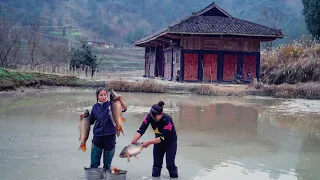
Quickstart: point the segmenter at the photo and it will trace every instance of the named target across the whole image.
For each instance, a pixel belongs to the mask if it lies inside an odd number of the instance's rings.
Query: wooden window
[[[173,54],[175,54],[175,64],[179,64],[180,62],[180,55],[179,51],[177,51]]]
[[[152,54],[151,57],[151,62],[149,63],[154,64],[155,62],[155,54]]]
[[[165,59],[165,63],[167,64],[170,64],[171,62],[171,57],[172,59],[171,55],[171,51],[167,51],[166,53],[165,51],[165,57],[164,55]]]
[[[169,53],[165,52],[165,62],[167,65],[168,61],[168,54]]]

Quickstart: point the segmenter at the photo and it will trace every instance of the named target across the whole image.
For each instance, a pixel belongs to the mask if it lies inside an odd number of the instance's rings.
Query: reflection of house
[[[181,136],[195,136],[186,138],[187,142],[180,142],[185,146],[192,146],[191,150],[187,148],[180,150],[180,154],[196,164],[200,164],[206,168],[214,166],[214,170],[197,178],[207,180],[222,176],[225,179],[297,179],[298,176],[302,179],[317,179],[320,174],[317,170],[317,164],[320,160],[317,155],[318,150],[320,147],[319,139],[313,138],[302,133],[293,133],[276,126],[272,126],[267,123],[258,121],[259,115],[258,111],[252,107],[238,106],[230,104],[214,104],[203,106],[195,106],[193,102],[188,103],[184,102],[178,105],[180,111],[178,112],[179,122],[176,126]],[[196,133],[201,132],[201,139]],[[278,121],[286,120],[282,118]],[[197,156],[193,155],[196,151]]]
[[[241,73],[250,72],[254,78],[259,78],[260,70],[260,42],[269,41],[284,37],[280,30],[273,29],[254,23],[243,20],[233,17],[214,3],[204,9],[197,12],[188,17],[169,26],[169,27],[142,38],[134,42],[135,46],[145,47],[145,75],[148,77],[162,77],[166,79],[174,78],[179,69],[180,81],[231,81],[235,73]]]
[[[242,136],[246,133],[246,136],[256,137],[257,133],[257,129],[258,123],[257,121],[258,117],[258,112],[255,108],[242,106],[238,106],[230,104],[211,104],[204,106],[196,106],[192,103],[179,103],[178,108],[179,106],[180,111],[178,113],[178,119],[175,120],[179,122],[176,126],[180,129],[187,129],[196,127],[212,129],[222,127],[229,127],[235,129],[232,133],[229,131],[220,132],[223,134],[227,134],[230,136]],[[250,129],[250,131],[246,130]]]

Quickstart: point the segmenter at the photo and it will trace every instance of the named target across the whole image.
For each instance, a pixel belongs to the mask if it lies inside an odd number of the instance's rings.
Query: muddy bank
[[[21,87],[28,87],[39,88],[42,86],[59,86],[78,87],[93,88],[105,86],[109,89],[113,89],[122,92],[133,92],[156,93],[190,93],[199,95],[222,96],[247,96],[251,95],[260,96],[268,96],[278,98],[293,98],[316,99],[320,99],[320,83],[303,83],[291,85],[290,84],[272,85],[236,85],[214,84],[177,83],[167,82],[149,79],[141,81],[112,80],[100,81],[93,81],[85,79],[81,79],[70,75],[56,75],[33,72],[11,71],[0,69],[0,91],[10,90],[14,90]]]
[[[306,83],[292,84],[270,85],[259,84],[257,85],[237,85],[199,84],[177,83],[160,83],[154,80],[146,80],[142,82],[138,82],[116,81],[117,80],[108,82],[107,83],[108,88],[126,92],[136,92],[159,93],[190,93],[199,95],[220,96],[240,96],[238,97],[247,96],[268,96],[276,98],[292,98],[315,99],[320,99],[320,83]]]

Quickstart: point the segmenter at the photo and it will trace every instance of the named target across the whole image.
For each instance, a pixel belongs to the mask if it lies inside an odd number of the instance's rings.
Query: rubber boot
[[[152,173],[152,177],[160,177],[161,175],[161,168],[157,167],[153,167]]]
[[[175,166],[175,168],[170,168],[169,171],[170,178],[178,178],[178,170]]]

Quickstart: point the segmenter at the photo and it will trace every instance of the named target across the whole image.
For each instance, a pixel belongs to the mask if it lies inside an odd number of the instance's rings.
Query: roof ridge
[[[225,10],[217,5],[216,4],[214,0],[213,3],[202,9],[196,12],[196,15],[199,16],[200,16],[206,12],[214,8],[216,8],[221,12],[227,16],[227,17],[232,18],[232,15],[230,14]]]
[[[282,35],[283,33],[282,34],[281,29],[277,29],[269,27],[265,25],[260,24],[246,20],[239,18],[234,17],[230,18],[218,16],[199,16],[196,18],[221,18],[232,19],[234,21],[238,21],[236,20],[243,21],[249,24],[253,24],[259,26],[275,31],[281,32]]]
[[[280,32],[283,36],[284,35],[281,31],[281,29],[277,29],[269,27],[265,25],[259,24],[255,22],[253,22],[239,18],[232,18],[234,19],[246,22],[252,24],[253,24],[266,28],[276,31]]]
[[[160,30],[156,31],[153,32],[148,35],[142,37],[135,41],[133,42],[138,42],[147,37],[150,36],[150,38],[151,38],[167,31],[171,31],[170,30],[184,21],[190,19],[191,17],[198,16],[198,17],[202,14],[206,12],[211,9],[215,8],[215,7],[223,13],[227,15],[228,16],[232,17],[232,16],[222,9],[217,6],[214,0],[213,3],[212,3],[206,7],[196,12],[192,12],[192,14],[181,18],[179,20],[179,18],[175,21],[171,23],[165,27],[161,28]]]

